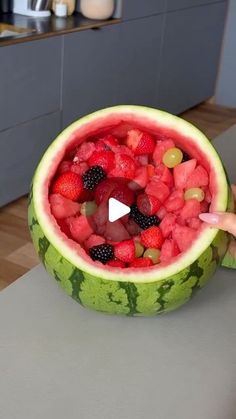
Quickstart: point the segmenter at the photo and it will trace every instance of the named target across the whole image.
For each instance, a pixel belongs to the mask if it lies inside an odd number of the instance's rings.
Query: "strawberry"
[[[115,154],[111,151],[107,151],[103,150],[105,151],[94,151],[90,158],[89,159],[88,164],[89,162],[89,166],[100,166],[108,173],[113,169],[115,160]]]
[[[132,190],[128,188],[125,184],[121,184],[114,188],[110,195],[110,197],[111,197],[119,201],[128,206],[131,206],[134,202],[134,194]]]
[[[149,154],[153,153],[153,152],[155,148],[155,141],[153,137],[149,134],[145,132],[143,132],[137,129],[133,129],[127,132],[127,144],[129,148],[133,151],[135,155]]]
[[[140,257],[142,258],[137,258],[132,262],[129,264],[130,267],[141,268],[152,266],[153,264],[152,260],[148,257]]]
[[[138,209],[145,215],[150,216],[154,215],[157,212],[161,205],[160,201],[154,196],[152,195],[148,195],[144,193],[145,194],[142,194],[138,195],[137,202]]]
[[[155,248],[160,249],[163,243],[164,239],[160,228],[156,226],[152,226],[147,229],[141,232],[141,243],[147,248]]]
[[[72,216],[76,214],[80,211],[80,204],[62,196],[61,194],[52,194],[49,196],[49,200],[52,214],[53,214],[56,219],[61,219],[66,218]]]
[[[114,246],[114,254],[116,258],[124,262],[130,263],[131,262],[135,259],[135,248],[134,241],[132,240],[125,240],[121,242]]]
[[[116,153],[118,154],[115,154],[115,167],[109,174],[110,177],[119,177],[124,178],[133,179],[135,174],[135,166],[136,168],[135,162],[131,157],[125,154],[120,153]]]
[[[119,260],[110,260],[112,261],[108,261],[106,265],[113,267],[116,267],[125,268],[125,263]]]
[[[82,177],[79,175],[75,173],[71,172],[67,171],[69,172],[62,173],[54,182],[52,186],[52,192],[54,193],[58,193],[65,197],[66,198],[70,199],[73,201],[77,201],[83,189],[83,184]]]

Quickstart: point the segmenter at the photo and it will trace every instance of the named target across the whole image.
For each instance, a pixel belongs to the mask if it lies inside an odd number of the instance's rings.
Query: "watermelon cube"
[[[183,207],[185,203],[184,199],[184,195],[182,190],[175,190],[175,191],[171,193],[171,194],[165,202],[165,204],[164,204],[167,211],[170,212],[177,211]]]
[[[160,163],[155,169],[155,174],[158,179],[165,183],[168,187],[172,188],[174,184],[174,180],[171,171],[162,163]]]
[[[104,235],[107,240],[110,240],[116,242],[120,242],[124,240],[126,240],[130,238],[130,236],[128,232],[120,220],[115,220],[117,221],[111,222],[107,221]]]
[[[180,212],[180,217],[184,219],[196,217],[200,214],[201,210],[200,202],[195,199],[191,199],[187,201],[186,201],[184,205],[184,206]]]
[[[176,243],[173,239],[166,239],[163,244],[161,249],[160,262],[167,263],[169,263],[173,257],[177,256],[180,252],[178,247]]]
[[[80,210],[80,204],[64,197],[60,194],[50,194],[49,199],[50,205],[52,214],[53,214],[56,219],[61,219],[76,215]]]
[[[81,215],[78,217],[71,217],[67,219],[68,224],[70,229],[71,235],[74,240],[81,244],[86,240],[90,237],[89,236],[93,233],[92,219],[90,224],[86,216]]]
[[[200,165],[199,164],[189,176],[186,183],[186,189],[196,187],[208,186],[209,182],[209,179],[207,171]]]
[[[175,225],[176,221],[176,215],[171,213],[167,213],[162,220],[160,224],[160,228],[164,237],[166,238],[167,237],[170,235]]]
[[[107,202],[102,202],[98,207],[96,211],[92,216],[95,223],[97,227],[106,224],[108,217],[108,207]]]
[[[187,226],[188,226],[193,229],[198,230],[199,230],[202,224],[201,220],[197,217],[193,217],[195,218],[188,218],[186,221]]]
[[[197,162],[196,159],[191,159],[174,167],[174,180],[175,188],[178,189],[182,189],[186,188],[187,182],[189,177],[194,170]]]
[[[100,245],[104,243],[105,243],[105,241],[104,237],[103,237],[95,234],[91,234],[91,236],[86,240],[84,244],[86,249],[89,249],[94,246]]]
[[[170,190],[168,186],[164,183],[154,176],[147,185],[145,190],[146,194],[155,196],[161,203],[164,203],[169,195],[170,194]]]
[[[156,216],[157,214],[158,218],[162,220],[165,216],[167,213],[167,211],[165,207],[163,206],[161,206],[157,212],[156,211]]]
[[[95,144],[91,142],[84,142],[78,147],[77,151],[73,160],[73,162],[78,164],[79,163],[85,161],[87,161],[91,156],[95,150]]]
[[[185,226],[181,226],[177,224],[176,224],[172,232],[172,236],[181,252],[183,252],[189,249],[195,239],[197,235],[197,231],[189,227]]]

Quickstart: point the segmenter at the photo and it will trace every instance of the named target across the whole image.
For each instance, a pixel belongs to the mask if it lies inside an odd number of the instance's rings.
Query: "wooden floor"
[[[38,259],[34,251],[30,238],[27,225],[27,198],[24,197],[0,209],[0,290],[7,286],[26,272],[39,263]],[[217,106],[213,104],[205,103],[185,112],[181,117],[191,122],[201,129],[209,138],[213,138],[231,126],[236,123],[236,109],[230,109]]]

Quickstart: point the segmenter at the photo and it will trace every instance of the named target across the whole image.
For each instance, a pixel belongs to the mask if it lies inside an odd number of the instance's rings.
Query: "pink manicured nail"
[[[211,224],[217,224],[219,221],[219,216],[217,214],[211,213],[201,213],[203,214],[199,214],[199,218],[203,221]]]

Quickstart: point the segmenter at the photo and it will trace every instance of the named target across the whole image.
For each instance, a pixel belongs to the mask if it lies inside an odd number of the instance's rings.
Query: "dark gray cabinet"
[[[33,120],[10,129],[0,132],[0,206],[5,204],[27,193],[28,193],[31,180],[34,171],[43,153],[60,130],[60,112],[56,112]]]
[[[114,80],[116,87],[116,103],[121,104],[139,104],[153,107],[157,105],[157,88],[160,70],[160,56],[164,17],[163,15],[157,15],[147,18],[125,22],[120,25],[120,32],[118,54],[116,58],[116,70],[117,76]]]
[[[160,61],[160,50],[164,15],[158,15],[147,18],[106,27],[99,30],[92,30],[65,36],[64,47],[64,66],[62,102],[63,110],[63,126],[67,125],[76,118],[100,108],[124,103],[141,104],[152,106],[156,105],[156,95]]]
[[[205,100],[214,94],[215,85],[223,31],[226,8],[226,2],[223,2],[181,10],[167,14],[166,19],[161,58],[161,72],[158,93],[158,98],[159,106],[164,109],[174,113],[179,113]]]
[[[0,131],[48,113],[58,110],[60,106],[61,57],[61,47],[62,41],[61,37],[56,37],[43,40],[13,45],[0,48]]]
[[[124,20],[140,18],[150,16],[159,13],[163,13],[165,10],[166,4],[166,0],[123,0],[123,9],[122,16]]]
[[[184,8],[188,8],[196,6],[207,5],[211,3],[221,2],[225,0],[166,0],[166,11],[178,10]]]
[[[119,43],[119,26],[107,26],[97,30],[90,30],[72,34],[65,36],[64,43],[64,58],[63,63],[64,67],[63,78],[62,105],[63,109],[63,127],[82,115],[89,113],[101,107],[111,106],[115,104],[115,85],[118,75],[116,67],[117,57],[117,51]]]

